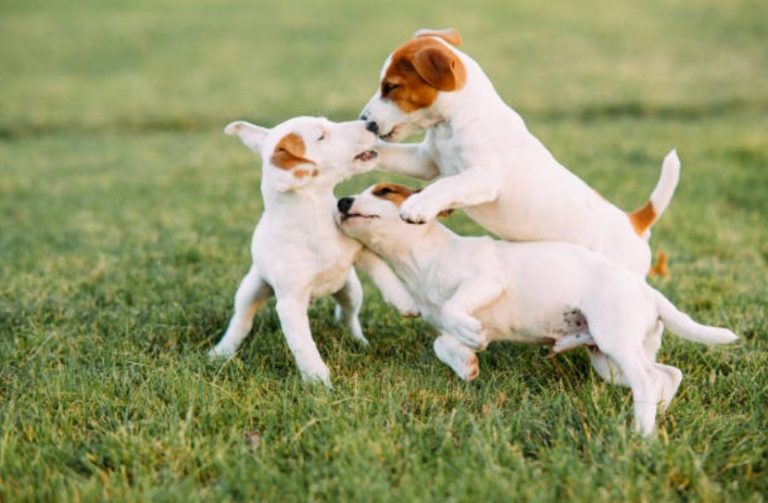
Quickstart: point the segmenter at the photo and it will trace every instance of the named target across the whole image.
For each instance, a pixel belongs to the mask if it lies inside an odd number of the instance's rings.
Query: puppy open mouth
[[[374,150],[369,150],[362,152],[354,157],[354,160],[359,161],[367,162],[377,158],[378,156],[378,152]]]
[[[387,141],[391,140],[396,135],[397,131],[397,127],[393,127],[388,133],[381,135],[380,134],[380,139]]]
[[[346,214],[342,214],[341,218],[342,222],[355,218],[374,219],[379,218],[379,215],[368,215],[357,213],[350,213]]]

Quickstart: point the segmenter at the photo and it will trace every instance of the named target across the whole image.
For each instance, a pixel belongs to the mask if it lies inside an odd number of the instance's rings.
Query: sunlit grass
[[[575,3],[557,6],[540,2],[391,2],[373,5],[355,2],[198,2],[0,2],[0,333],[0,500],[372,500],[760,501],[767,492],[768,294],[768,58],[764,2]],[[484,65],[503,94],[558,158],[608,198],[629,209],[642,203],[653,188],[664,153],[677,146],[683,162],[682,181],[668,212],[654,229],[653,246],[670,254],[672,278],[653,283],[700,321],[729,326],[744,337],[736,346],[710,349],[666,336],[660,359],[682,368],[685,378],[669,412],[659,417],[659,438],[646,443],[632,435],[630,393],[599,381],[579,352],[549,360],[542,348],[497,345],[481,355],[481,377],[464,385],[431,354],[432,331],[420,320],[402,320],[367,283],[362,321],[372,345],[364,350],[332,322],[330,302],[317,302],[311,313],[315,338],[333,374],[334,392],[302,387],[271,304],[258,315],[251,335],[236,358],[223,365],[208,363],[204,355],[226,326],[235,289],[249,264],[248,243],[261,209],[258,159],[220,131],[229,120],[243,118],[269,125],[298,114],[324,114],[337,119],[353,118],[374,89],[379,68],[389,50],[420,26],[461,28],[469,52]],[[349,193],[388,176],[374,172],[342,184],[337,193]],[[464,234],[482,232],[459,212],[449,223]]]

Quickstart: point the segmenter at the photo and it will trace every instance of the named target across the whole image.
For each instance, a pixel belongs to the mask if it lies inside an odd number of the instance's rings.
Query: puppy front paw
[[[222,360],[231,358],[235,354],[236,350],[230,346],[217,345],[208,352],[207,356],[211,361],[218,360]]]
[[[409,298],[410,299],[404,300],[402,299],[396,302],[392,302],[393,305],[397,310],[401,316],[406,317],[412,318],[419,317],[421,313],[419,308],[413,300]]]
[[[472,354],[470,358],[466,361],[465,365],[466,369],[464,375],[460,375],[461,378],[469,382],[474,380],[478,377],[479,373],[479,362],[476,354]]]
[[[407,222],[414,224],[424,224],[436,218],[436,217],[440,210],[439,208],[434,208],[426,202],[425,202],[423,197],[417,194],[409,197],[402,205],[400,211],[400,218]]]
[[[332,385],[330,379],[330,372],[326,365],[322,363],[320,363],[300,369],[301,376],[304,383],[310,384],[317,383],[325,385],[327,388],[332,389]]]
[[[397,289],[390,288],[386,291],[382,290],[382,293],[386,302],[393,306],[399,313],[402,317],[416,317],[420,316],[420,311],[414,299],[401,287]]]
[[[488,341],[487,334],[481,322],[477,319],[468,315],[453,315],[450,318],[446,331],[453,334],[464,345],[475,350],[481,350],[488,346]]]

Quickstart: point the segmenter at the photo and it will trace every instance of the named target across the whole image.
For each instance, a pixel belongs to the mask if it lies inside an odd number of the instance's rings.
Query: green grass
[[[763,501],[768,491],[768,134],[768,4],[762,1],[640,2],[412,2],[280,2],[196,1],[86,2],[0,0],[0,501],[35,500],[211,501],[296,500]],[[654,231],[653,246],[669,252],[673,277],[653,283],[699,320],[731,327],[744,337],[735,347],[707,348],[666,335],[660,359],[684,370],[683,384],[669,411],[659,417],[659,438],[645,442],[632,434],[630,393],[599,381],[582,353],[549,360],[544,349],[500,344],[481,355],[481,378],[464,385],[431,354],[432,330],[419,320],[402,320],[367,283],[362,321],[372,346],[364,351],[332,322],[330,301],[317,302],[311,312],[315,338],[334,376],[334,392],[302,387],[271,304],[257,316],[254,331],[236,358],[223,365],[208,363],[204,355],[226,326],[235,289],[249,264],[248,240],[261,210],[258,162],[237,141],[222,136],[222,125],[238,117],[270,125],[297,114],[323,114],[336,119],[353,118],[374,89],[380,65],[389,50],[418,27],[459,26],[469,51],[487,70],[502,93],[560,160],[610,199],[627,208],[642,204],[655,182],[663,154],[676,145],[683,161],[682,181],[672,205]],[[338,188],[346,193],[388,176],[372,172]],[[480,231],[459,213],[449,223],[463,233]],[[252,431],[260,434],[258,447],[244,440]]]

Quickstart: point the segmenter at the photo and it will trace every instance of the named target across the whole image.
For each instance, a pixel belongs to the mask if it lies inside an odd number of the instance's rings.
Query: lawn
[[[763,501],[768,493],[768,31],[768,4],[762,1],[634,2],[501,0],[477,2],[235,1],[0,1],[0,501],[467,501]],[[681,368],[685,378],[669,412],[660,416],[658,437],[646,442],[632,433],[630,392],[600,381],[583,353],[573,352],[552,360],[543,348],[497,344],[481,355],[481,376],[470,385],[460,381],[432,355],[433,331],[420,320],[401,319],[367,282],[362,322],[372,346],[364,350],[333,322],[331,302],[320,300],[311,310],[314,337],[333,375],[334,391],[302,386],[271,303],[257,316],[253,332],[236,357],[225,364],[207,362],[205,354],[225,329],[237,284],[249,265],[249,238],[262,208],[258,187],[260,161],[220,130],[234,118],[271,125],[298,114],[321,114],[340,120],[355,117],[376,86],[379,68],[389,51],[421,26],[460,28],[466,48],[486,69],[501,93],[556,156],[604,195],[626,209],[641,205],[654,185],[664,153],[676,146],[683,162],[682,181],[668,211],[654,229],[653,248],[669,253],[672,277],[652,283],[698,320],[730,327],[743,337],[735,346],[709,348],[666,335],[659,359]],[[390,176],[375,172],[351,180],[337,189],[343,195]],[[448,223],[462,233],[482,232],[459,212]]]

